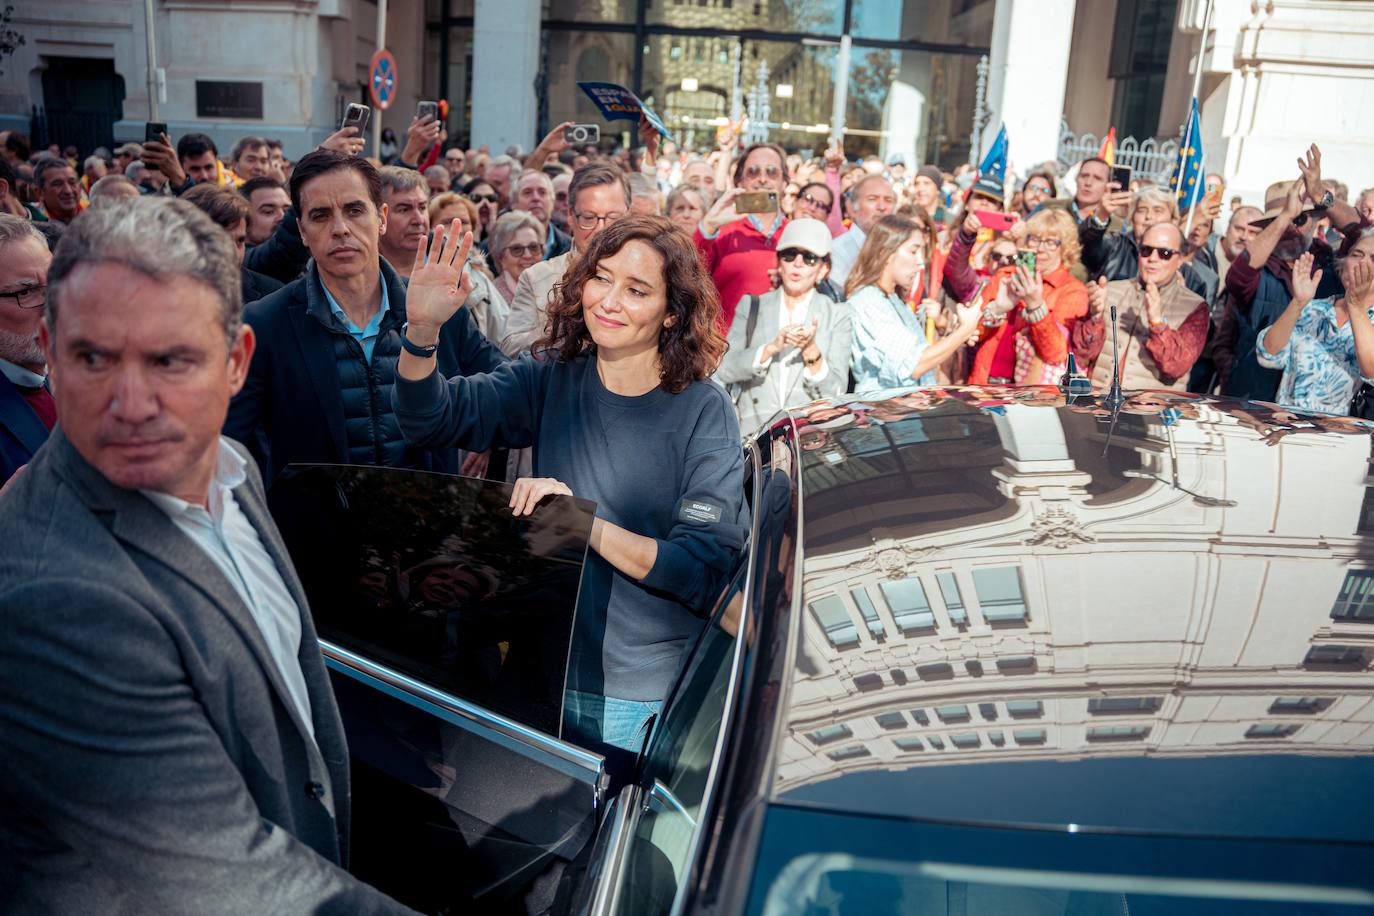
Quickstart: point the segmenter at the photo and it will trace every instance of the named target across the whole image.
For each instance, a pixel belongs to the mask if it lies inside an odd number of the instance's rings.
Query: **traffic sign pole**
[[[376,50],[378,56],[386,49],[386,27],[388,0],[377,0]],[[371,119],[372,125],[372,148],[375,156],[380,160],[381,156],[380,146],[381,142],[382,120],[380,112]],[[390,93],[385,96],[385,104],[381,106],[384,110],[390,103]],[[374,65],[372,69],[375,73],[377,66],[377,59],[374,55]],[[370,72],[369,79],[373,78]]]

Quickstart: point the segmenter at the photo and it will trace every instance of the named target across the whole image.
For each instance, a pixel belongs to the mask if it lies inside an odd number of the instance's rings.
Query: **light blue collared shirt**
[[[310,698],[299,659],[302,635],[302,613],[256,529],[240,509],[232,491],[246,480],[246,462],[222,436],[219,442],[215,472],[209,488],[207,506],[194,505],[169,494],[147,490],[139,491],[158,507],[180,531],[193,541],[230,583],[256,623],[300,719],[312,736],[314,732]]]
[[[907,387],[913,385],[929,386],[937,383],[933,368],[914,380],[911,374],[919,363],[921,355],[928,345],[923,328],[915,315],[897,295],[885,293],[874,284],[857,290],[847,301],[852,314],[854,335],[852,345],[851,370],[855,376],[857,394],[866,396],[879,389]]]
[[[322,281],[321,286],[332,313],[346,331],[358,341],[363,350],[366,361],[370,364],[374,347],[380,332],[380,325],[389,308],[389,296],[385,277],[379,279],[381,290],[381,299],[380,308],[365,328],[359,328],[350,320]]]

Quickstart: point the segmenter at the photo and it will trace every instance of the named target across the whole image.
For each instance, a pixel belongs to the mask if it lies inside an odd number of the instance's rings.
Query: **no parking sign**
[[[397,95],[397,65],[394,57],[388,50],[380,49],[372,57],[369,69],[369,92],[374,105],[381,110],[388,109]]]

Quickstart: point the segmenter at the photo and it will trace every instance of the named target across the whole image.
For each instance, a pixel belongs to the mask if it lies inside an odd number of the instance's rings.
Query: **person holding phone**
[[[851,370],[855,378],[855,391],[862,395],[889,388],[936,384],[935,369],[978,332],[981,307],[976,303],[962,304],[956,307],[956,327],[939,341],[927,341],[925,329],[907,303],[913,286],[921,280],[930,261],[934,232],[932,222],[891,214],[878,220],[871,229],[845,286],[853,323]],[[924,303],[927,308],[939,308],[939,303],[932,299]]]
[[[1033,266],[1015,264],[999,268],[982,293],[984,308],[977,349],[967,383],[971,384],[1057,384],[1066,367],[1071,327],[1088,312],[1088,289],[1070,271],[1079,259],[1078,233],[1071,217],[1062,210],[1041,209],[1026,221],[1026,243],[1034,258]]]
[[[780,287],[761,296],[750,296],[737,306],[729,334],[727,354],[715,375],[716,380],[732,388],[742,431],[754,430],[785,406],[842,393],[847,388],[852,338],[851,310],[816,291],[828,271],[832,239],[828,225],[816,219],[803,218],[790,221],[779,239],[777,262]]]
[[[744,213],[737,211],[736,201],[745,194],[773,192],[773,201],[779,201],[789,179],[785,151],[774,143],[758,143],[749,147],[735,163],[733,174],[734,186],[722,193],[702,219],[695,234],[695,241],[714,283],[723,307],[721,312],[722,332],[729,328],[736,304],[746,296],[767,293],[771,287],[769,271],[776,266],[776,246],[787,220],[774,202],[772,210]]]
[[[674,678],[683,650],[698,631],[731,570],[745,539],[744,460],[735,413],[723,388],[708,379],[726,349],[719,329],[719,302],[690,238],[665,217],[629,216],[612,223],[592,238],[555,292],[544,337],[535,347],[540,357],[525,356],[488,374],[446,379],[435,368],[435,356],[444,346],[439,332],[460,308],[470,283],[462,267],[472,240],[436,230],[428,252],[417,254],[408,293],[408,322],[392,403],[406,438],[413,447],[488,449],[498,438],[513,447],[533,446],[533,476],[516,480],[509,505],[517,516],[532,514],[544,498],[576,495],[598,504],[579,594],[566,703],[564,735],[590,748],[638,749]]]

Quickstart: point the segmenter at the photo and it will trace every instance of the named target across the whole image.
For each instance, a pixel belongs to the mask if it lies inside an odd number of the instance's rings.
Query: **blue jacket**
[[[259,464],[267,485],[290,463],[358,463],[368,451],[383,458],[365,463],[458,473],[460,465],[457,449],[406,449],[392,415],[391,394],[400,329],[405,320],[405,281],[383,260],[381,281],[387,284],[390,312],[383,324],[369,372],[359,349],[356,357],[364,376],[375,375],[376,390],[340,382],[342,377],[356,380],[359,373],[340,356],[341,333],[326,325],[330,311],[313,261],[303,277],[245,308],[244,321],[253,328],[257,343],[244,388],[231,402],[223,432],[247,446]],[[466,309],[461,309],[442,329],[437,356],[439,372],[446,376],[490,372],[506,362],[506,357],[480,333]],[[371,430],[386,440],[361,449],[358,432]]]
[[[33,455],[49,436],[47,429],[16,386],[5,375],[0,375],[0,484],[9,479],[19,467],[29,462]]]

